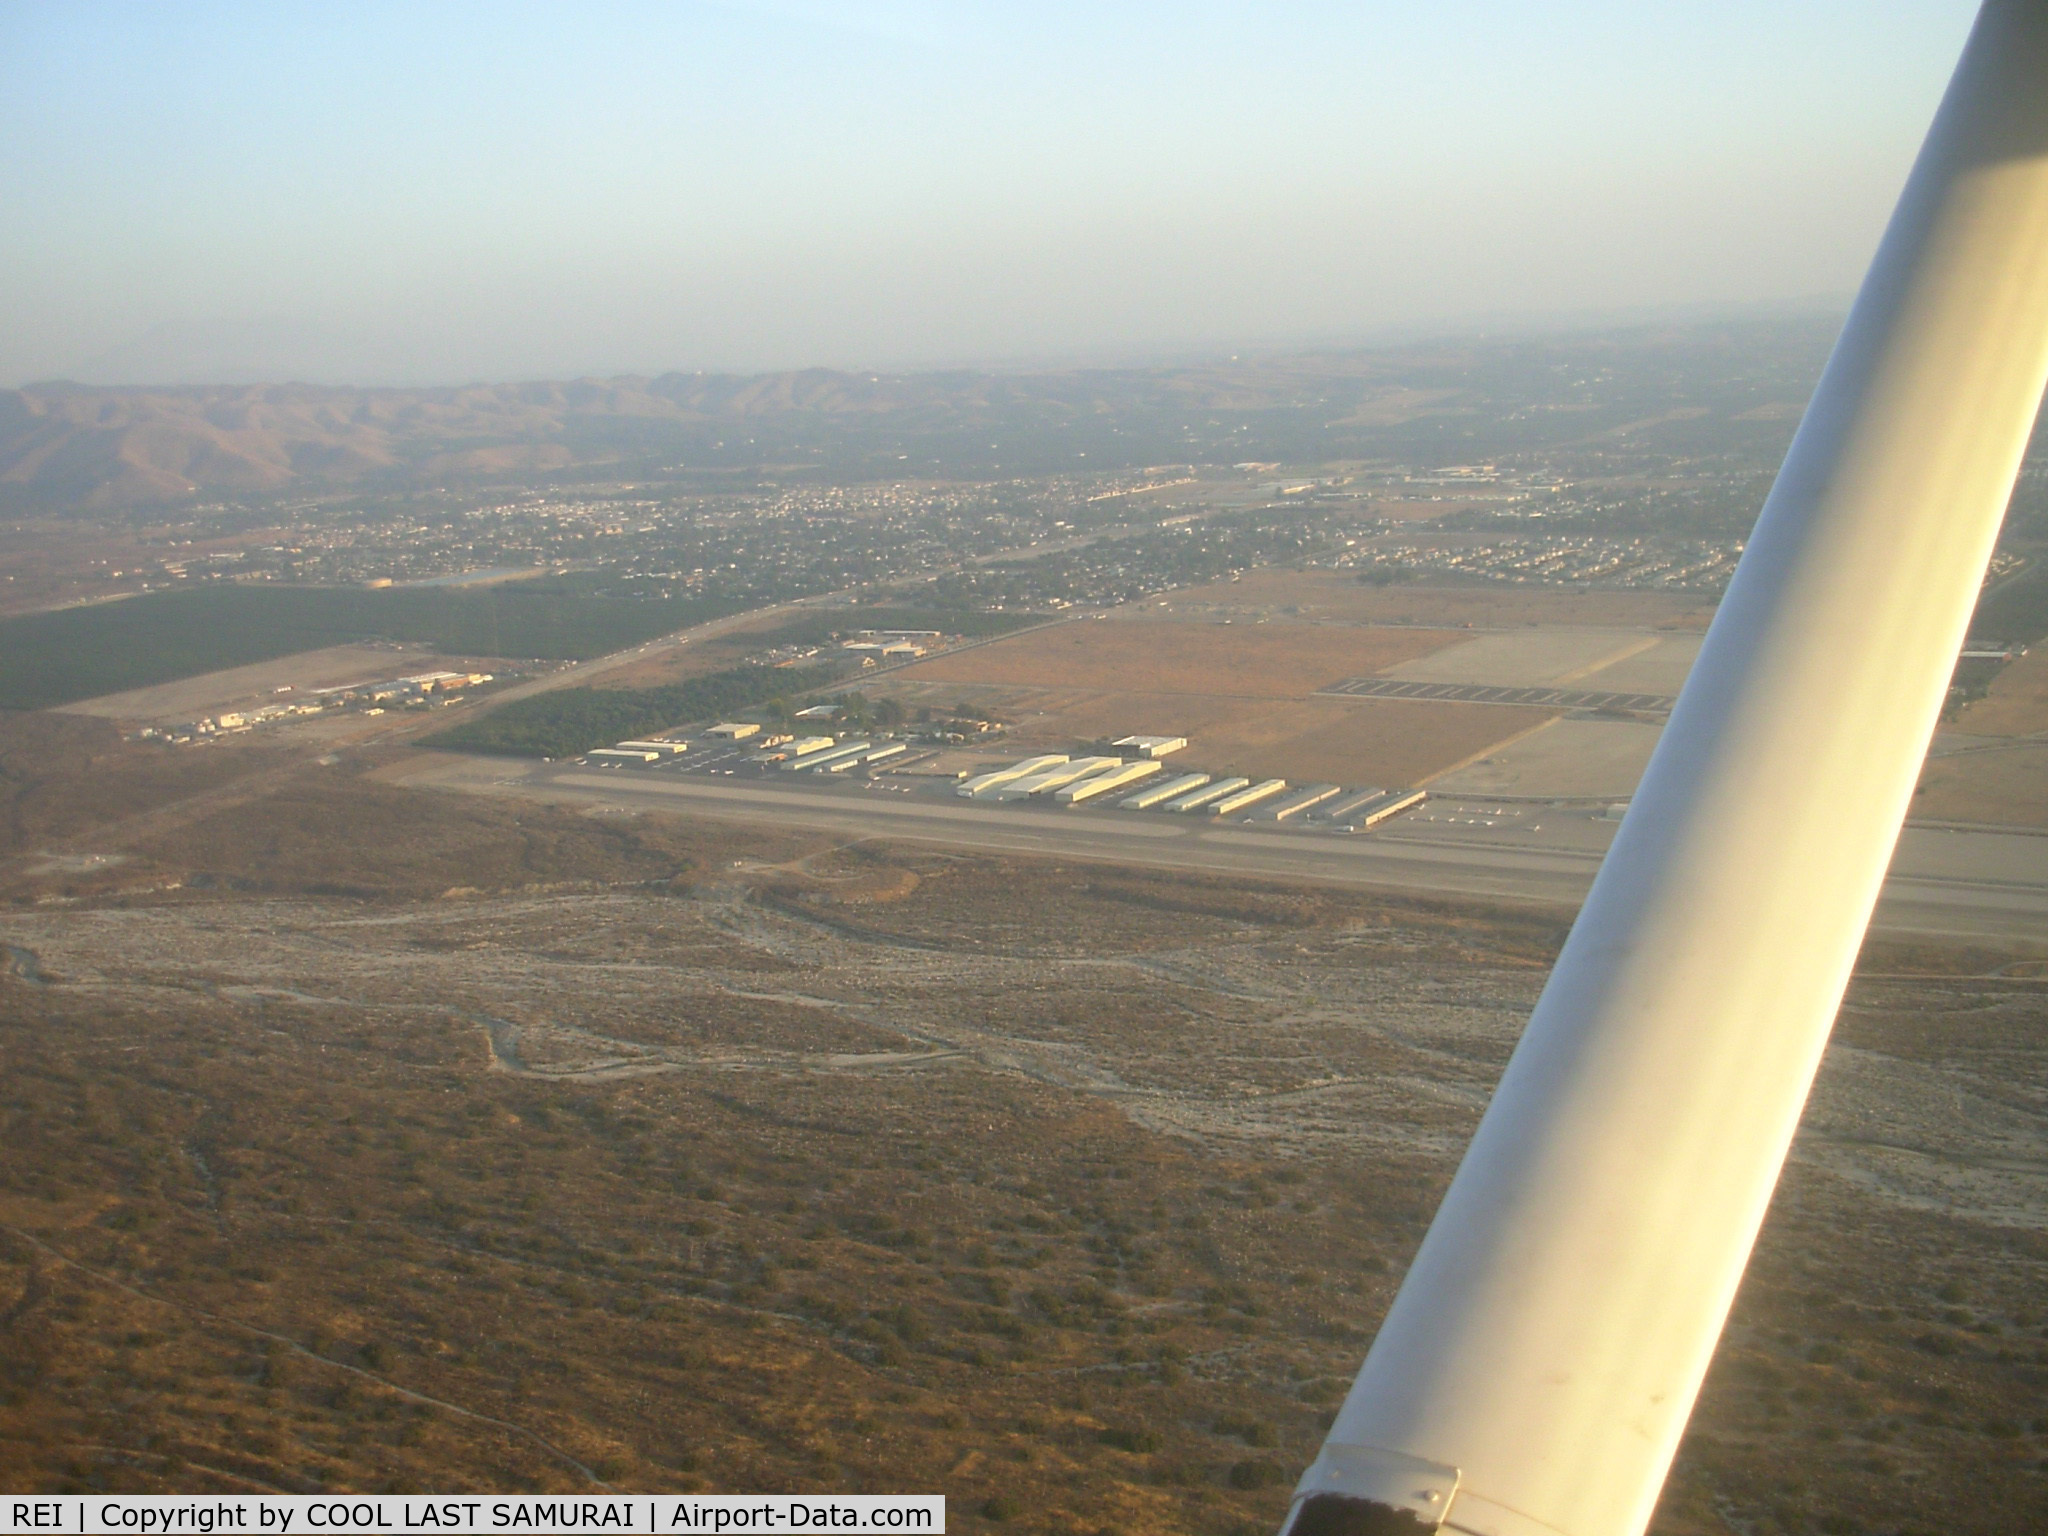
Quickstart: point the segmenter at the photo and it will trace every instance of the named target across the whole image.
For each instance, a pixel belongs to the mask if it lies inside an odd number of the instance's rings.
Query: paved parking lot
[[[1590,709],[1654,713],[1668,713],[1676,698],[1660,694],[1603,692],[1527,686],[1500,686],[1417,681],[1388,678],[1356,678],[1329,685],[1318,692],[1340,696],[1480,703],[1574,709]]]

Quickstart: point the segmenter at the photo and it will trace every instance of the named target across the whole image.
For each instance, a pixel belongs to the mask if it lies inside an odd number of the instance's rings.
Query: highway
[[[1184,870],[1209,874],[1337,883],[1421,894],[1505,899],[1574,907],[1584,898],[1614,825],[1562,810],[1543,823],[1479,816],[1432,821],[1409,817],[1367,835],[1259,828],[1163,814],[971,803],[950,799],[941,785],[907,792],[882,781],[817,785],[549,765],[431,753],[401,773],[412,785],[632,810],[664,810],[886,839],[931,842],[982,851]],[[2048,933],[2048,835],[1909,828],[1902,838],[1873,929],[1898,937],[2040,942]]]

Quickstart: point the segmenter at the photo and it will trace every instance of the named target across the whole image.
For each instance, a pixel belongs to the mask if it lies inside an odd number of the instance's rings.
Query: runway
[[[1561,811],[1547,823],[1424,822],[1410,817],[1370,834],[1265,829],[1152,813],[988,805],[859,784],[786,785],[435,754],[402,775],[412,785],[623,809],[668,810],[741,821],[806,826],[853,836],[931,842],[983,851],[1276,879],[1328,882],[1421,894],[1514,900],[1574,908],[1584,899],[1614,825]],[[1901,937],[2040,942],[2048,935],[2048,837],[2014,833],[1907,829],[1872,929]]]

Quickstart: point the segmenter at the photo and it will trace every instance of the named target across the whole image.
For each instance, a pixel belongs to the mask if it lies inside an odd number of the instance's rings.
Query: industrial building
[[[801,765],[814,772],[837,774],[885,760],[907,751],[907,746],[902,742],[873,745],[861,742],[830,753],[820,754],[814,759]]]
[[[924,656],[927,652],[927,646],[912,640],[850,640],[841,643],[841,650],[858,654],[878,655],[884,659],[895,660],[913,659]]]
[[[1115,740],[1111,745],[1118,748],[1135,751],[1147,758],[1157,759],[1187,748],[1188,740],[1184,737],[1172,737],[1133,735]]]
[[[978,772],[962,768],[952,786],[958,797],[1004,804],[1039,799],[1065,808],[1113,804],[1123,809],[1194,813],[1263,825],[1310,824],[1329,832],[1365,831],[1427,800],[1426,792],[1319,783],[1299,787],[1282,778],[1217,777],[1201,771],[1170,772],[1160,758],[1188,746],[1187,738],[1134,735],[1114,739],[1116,754],[1101,746],[1092,755],[1038,754]],[[745,722],[724,722],[705,733],[733,741],[750,739],[753,762],[828,775],[864,776],[878,764],[892,761],[896,770],[945,777],[943,767],[909,768],[929,756],[904,740],[763,734],[764,727]],[[590,764],[638,768],[676,759],[688,750],[686,743],[650,738],[624,741],[586,755]],[[715,768],[722,758],[713,754],[706,766]]]
[[[995,786],[985,797],[1001,802],[1020,800],[1058,789],[1077,780],[1121,764],[1121,759],[1110,757],[1084,757],[1046,768]]]
[[[1244,777],[1228,777],[1182,795],[1166,803],[1164,809],[1170,812],[1181,813],[1192,812],[1207,806],[1219,799],[1249,785],[1251,781]]]
[[[1310,786],[1296,791],[1254,813],[1253,819],[1261,821],[1282,822],[1293,818],[1342,794],[1342,785],[1324,783]]]
[[[1289,786],[1285,779],[1271,778],[1232,792],[1211,803],[1207,808],[1210,814],[1217,816],[1229,815],[1284,792]]]
[[[1378,787],[1360,787],[1327,802],[1317,809],[1316,819],[1343,823],[1386,796],[1388,790]]]
[[[660,761],[664,755],[658,751],[620,747],[593,749],[585,754],[585,761],[594,766],[629,767],[645,767]]]
[[[1056,803],[1074,805],[1137,782],[1161,771],[1161,765],[1155,761],[1142,760],[1124,763],[1089,776],[1055,791],[1053,798]]]
[[[1208,784],[1211,777],[1204,773],[1187,773],[1145,788],[1119,801],[1119,808],[1129,810],[1147,809]]]
[[[966,779],[956,788],[956,794],[964,798],[987,798],[993,790],[1016,779],[1068,761],[1066,754],[1047,754],[1024,759],[1006,768],[994,770]]]
[[[760,755],[762,761],[790,761],[808,754],[819,752],[835,745],[835,739],[829,736],[791,737]]]
[[[1366,808],[1352,823],[1358,830],[1367,830],[1396,815],[1420,805],[1429,798],[1425,790],[1389,790],[1379,800]]]
[[[865,739],[832,745],[806,754],[794,756],[787,760],[786,766],[793,770],[803,770],[824,767],[844,759],[850,760],[868,751],[874,743]]]

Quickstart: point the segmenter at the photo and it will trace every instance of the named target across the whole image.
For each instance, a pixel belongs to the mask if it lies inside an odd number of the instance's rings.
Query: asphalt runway
[[[937,794],[858,784],[806,786],[724,781],[680,774],[546,766],[438,754],[403,777],[419,787],[518,795],[621,809],[668,809],[735,820],[813,827],[854,836],[933,842],[976,850],[1269,878],[1314,880],[1427,894],[1508,899],[1576,908],[1590,886],[1613,828],[1581,817],[1555,816],[1546,825],[1475,816],[1446,823],[1405,818],[1367,835],[1262,829],[1165,814],[951,803]],[[1997,941],[2048,939],[2048,838],[2015,833],[1910,829],[1903,835],[1873,930],[1899,936]]]

